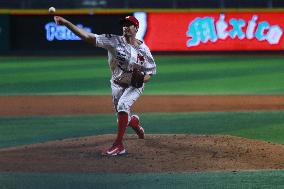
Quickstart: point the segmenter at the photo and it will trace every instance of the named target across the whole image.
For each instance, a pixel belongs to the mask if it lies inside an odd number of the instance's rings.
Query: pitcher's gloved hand
[[[144,75],[138,68],[134,68],[133,71],[131,79],[131,85],[136,88],[139,88],[143,86],[144,80]]]

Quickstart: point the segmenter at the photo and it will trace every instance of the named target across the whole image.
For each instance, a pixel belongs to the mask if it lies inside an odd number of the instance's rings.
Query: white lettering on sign
[[[53,22],[50,22],[45,25],[46,34],[46,38],[48,41],[59,40],[82,40],[65,26],[60,26]],[[78,23],[77,27],[82,28],[86,31],[89,32],[91,32],[91,28],[87,27],[83,27],[83,25],[79,24]]]
[[[247,24],[246,21],[242,19],[231,18],[228,24],[225,20],[225,14],[220,14],[219,20],[215,23],[214,18],[210,17],[206,17],[202,18],[198,17],[189,23],[188,30],[186,33],[186,36],[191,38],[187,42],[187,47],[197,46],[201,43],[207,43],[208,41],[215,42],[219,39],[226,40],[227,38],[243,40],[244,39],[251,39],[255,38],[259,41],[267,41],[270,45],[278,44],[282,36],[283,32],[282,28],[277,25],[271,25],[266,21],[262,21],[257,23],[258,16],[256,15],[252,16],[251,20],[249,20]],[[232,29],[228,30],[229,25]]]

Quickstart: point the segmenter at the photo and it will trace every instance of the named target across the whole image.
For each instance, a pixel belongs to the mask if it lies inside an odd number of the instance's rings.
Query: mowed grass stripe
[[[100,56],[94,57],[69,57],[61,56],[63,57],[58,56],[54,57],[50,56],[46,57],[0,57],[0,64],[2,64],[6,66],[4,67],[11,68],[20,66],[24,66],[23,67],[31,65],[40,63],[41,64],[45,64],[58,65],[58,63],[66,64],[70,64],[74,63],[75,64],[79,63],[78,60],[83,60],[83,62],[88,63],[93,63],[97,61],[100,62],[104,62],[108,59],[105,57]]]
[[[100,58],[94,60],[94,58],[86,58],[82,62],[80,58],[71,59],[67,60],[59,58],[52,60],[40,62],[41,58],[37,62],[29,63],[30,59],[28,58],[21,61],[17,58],[17,63],[11,64],[13,65],[9,72],[4,68],[4,73],[0,75],[0,93],[7,95],[10,94],[38,94],[45,93],[43,94],[62,93],[73,93],[77,91],[77,94],[82,93],[96,93],[100,94],[104,91],[105,94],[109,94],[109,85],[110,71],[107,65],[107,63]],[[5,67],[1,61],[0,68]]]
[[[68,70],[72,69],[76,70],[77,69],[86,69],[95,68],[99,70],[103,68],[104,71],[107,66],[107,63],[105,58],[95,57],[97,58],[79,58],[81,57],[73,58],[40,58],[42,59],[35,58],[33,59],[29,58],[17,59],[17,61],[10,60],[12,61],[10,62],[2,62],[1,57],[0,58],[0,73],[4,74],[10,73],[8,72],[14,73],[29,72],[52,71],[56,70],[57,71],[64,71],[64,69]]]
[[[21,65],[12,67],[8,67],[0,66],[0,73],[3,74],[12,74],[10,73],[17,74],[26,73],[41,72],[57,70],[60,71],[68,70],[85,69],[92,69],[96,68],[101,69],[96,64],[92,63],[85,62],[79,63],[63,63],[59,62],[55,64],[54,65],[52,61],[52,64],[46,63],[35,63],[28,65],[23,66]]]
[[[2,74],[0,78],[4,80],[5,81],[1,81],[2,85],[7,84],[22,84],[28,82],[28,83],[49,82],[60,80],[69,79],[74,80],[78,79],[93,78],[98,79],[103,78],[103,79],[107,78],[111,78],[103,71],[99,71],[101,70],[97,69],[98,73],[97,73],[92,69],[82,69],[79,67],[74,67],[73,69],[69,70],[58,70],[54,69],[53,71],[47,71],[47,70],[40,72],[36,72],[32,71],[31,73],[19,73],[15,75],[9,74]]]
[[[38,62],[30,63],[29,62],[25,63],[20,62],[16,64],[11,64],[12,68],[9,63],[5,64],[1,63],[0,66],[1,80],[0,82],[4,84],[7,83],[14,83],[18,82],[21,83],[27,81],[34,81],[38,82],[43,81],[51,81],[63,78],[63,79],[68,78],[72,78],[77,79],[75,78],[94,77],[104,77],[108,76],[109,72],[110,72],[108,68],[106,63],[100,60],[85,59],[81,61],[77,58],[78,59],[64,60],[59,60],[51,61],[51,60],[43,62],[39,61]]]
[[[260,140],[270,141],[276,143],[284,144],[284,111],[273,111],[271,112],[217,112],[183,113],[158,113],[152,114],[148,113],[139,115],[147,134],[212,134],[231,135]],[[115,115],[90,115],[88,116],[54,116],[32,117],[4,117],[0,118],[0,147],[14,146],[41,142],[46,141],[77,137],[115,133],[117,129]],[[127,133],[133,133],[132,129],[128,129]]]
[[[175,80],[166,80],[155,78],[157,81],[152,82],[147,85],[147,90],[145,90],[145,94],[158,94],[162,95],[167,94],[177,95],[175,94],[192,95],[226,95],[239,95],[260,94],[258,95],[267,94],[283,94],[284,90],[284,80],[282,79],[284,76],[284,71],[283,73],[260,75],[251,75],[240,77],[228,77],[212,78],[207,80],[201,77],[200,75],[200,79],[196,78],[197,79],[187,79],[185,75],[181,75],[177,76],[169,75],[168,78],[178,78],[178,82]]]
[[[211,57],[207,58],[208,56],[203,57],[201,56],[198,58],[193,57],[189,56],[181,57],[183,56],[177,57],[172,57],[168,56],[170,57],[160,57],[156,58],[156,61],[157,65],[162,65],[159,70],[163,70],[165,69],[171,71],[180,70],[180,71],[184,70],[179,68],[190,64],[190,68],[192,68],[195,70],[218,70],[223,68],[232,69],[238,69],[251,67],[256,68],[260,67],[258,66],[265,67],[269,67],[273,66],[282,65],[284,58],[282,57],[253,57],[255,58],[247,57],[245,58],[236,56],[228,57]],[[230,65],[232,66],[227,66]]]
[[[103,82],[101,78],[95,78],[92,77],[88,78],[84,78],[77,79],[70,78],[53,80],[51,85],[51,81],[34,81],[23,83],[12,84],[8,84],[2,85],[1,91],[2,95],[20,95],[18,94],[33,95],[35,94],[40,95],[48,95],[52,94],[59,95],[84,95],[82,94],[90,95],[88,94],[97,95],[109,95],[111,94],[109,78],[105,78]],[[40,92],[39,90],[40,87]]]
[[[141,189],[145,188],[149,189],[166,188],[185,189],[183,188],[202,189],[231,188],[245,189],[256,188],[260,189],[265,188],[272,188],[279,189],[284,187],[284,170],[279,170],[277,171],[249,171],[227,172],[207,172],[185,173],[134,173],[130,174],[124,173],[0,173],[0,185],[2,189],[10,188],[49,189],[51,188],[56,189],[75,189],[79,188],[90,189],[97,188],[102,189],[121,189],[136,188]]]
[[[231,57],[199,56],[162,57],[156,57],[157,69],[157,75],[152,78],[153,82],[148,83],[144,94],[183,94],[181,95],[204,94],[284,94],[284,80],[282,79],[284,75],[284,57],[241,57],[235,56]],[[55,58],[54,57],[49,59],[45,58],[11,58],[11,62],[4,58],[5,62],[0,61],[0,95],[31,94],[65,94],[72,94],[105,94],[109,89],[109,85],[105,85],[109,80],[111,74],[105,57],[95,57]],[[92,87],[95,80],[96,86],[100,86],[101,91]],[[79,87],[71,87],[72,83],[76,83]]]
[[[180,57],[178,63],[174,64],[174,58],[169,57],[170,61],[161,62],[162,66],[160,66],[159,75],[155,78],[155,82],[150,83],[151,89],[150,93],[164,94],[162,93],[172,94],[187,94],[185,93],[194,94],[258,94],[281,93],[283,90],[284,82],[282,79],[284,75],[284,65],[281,57],[259,57],[255,58],[245,57],[247,58],[239,57],[234,58],[228,57],[221,58],[217,57],[213,57],[211,59],[200,57],[194,61],[195,57],[190,63],[185,57]]]

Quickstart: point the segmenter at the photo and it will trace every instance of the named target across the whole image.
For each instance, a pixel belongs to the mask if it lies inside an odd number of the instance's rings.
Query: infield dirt
[[[156,96],[146,95],[140,97],[133,107],[133,112],[181,112],[204,111],[241,111],[264,110],[284,110],[284,96],[265,96],[267,95],[259,96],[255,96],[251,95],[247,96],[224,95],[214,96]],[[0,96],[0,107],[0,116],[40,115],[63,115],[86,114],[103,114],[114,113],[111,96]]]

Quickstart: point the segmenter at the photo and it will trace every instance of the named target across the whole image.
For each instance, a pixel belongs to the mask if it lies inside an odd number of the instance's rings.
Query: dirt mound
[[[107,157],[101,156],[101,150],[109,147],[112,143],[116,135],[104,135],[62,140],[43,143],[13,148],[0,149],[0,171],[39,172],[107,172],[111,173],[116,172],[128,173],[141,172],[181,172],[229,170],[227,171],[266,169],[284,169],[284,145],[229,136],[220,136],[188,135],[183,134],[181,135],[146,135],[146,140],[137,139],[136,135],[126,135],[124,143],[129,154],[118,157]]]

